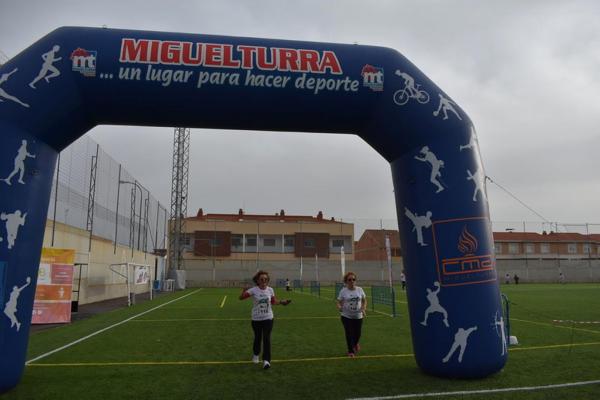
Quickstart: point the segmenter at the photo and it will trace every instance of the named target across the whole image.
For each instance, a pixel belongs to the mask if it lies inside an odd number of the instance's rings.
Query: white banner
[[[134,278],[134,282],[136,285],[139,284],[148,284],[150,278],[150,274],[149,267],[147,266],[137,266],[135,267]]]

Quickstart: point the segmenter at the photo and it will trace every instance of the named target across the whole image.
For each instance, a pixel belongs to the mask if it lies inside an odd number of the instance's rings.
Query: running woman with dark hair
[[[271,365],[271,335],[274,315],[272,309],[272,305],[288,305],[292,300],[281,300],[276,299],[274,291],[268,284],[270,279],[267,272],[260,270],[254,275],[253,280],[256,286],[249,288],[244,288],[238,299],[243,300],[252,297],[253,301],[252,316],[252,328],[254,332],[253,351],[253,355],[252,359],[253,363],[259,363],[259,357],[261,350],[261,342],[262,340],[263,360],[263,369],[269,369]]]
[[[347,272],[343,278],[345,285],[341,290],[337,298],[336,305],[341,314],[341,320],[344,328],[348,354],[349,357],[354,357],[356,353],[360,350],[360,346],[359,342],[361,337],[363,319],[366,314],[366,309],[367,303],[365,293],[362,288],[355,285],[356,279],[356,274],[352,272]]]

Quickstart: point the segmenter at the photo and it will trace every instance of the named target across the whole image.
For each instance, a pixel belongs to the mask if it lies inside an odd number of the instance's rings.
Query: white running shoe
[[[259,362],[259,356],[257,355],[253,355],[252,360],[252,361],[254,364],[258,364]]]
[[[263,369],[265,369],[265,370],[270,368],[270,363],[269,361],[265,361],[264,360]]]

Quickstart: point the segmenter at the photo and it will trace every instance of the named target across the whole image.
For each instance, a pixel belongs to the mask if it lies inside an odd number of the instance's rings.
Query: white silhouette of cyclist
[[[29,105],[21,101],[16,97],[9,94],[0,87],[0,102],[1,102],[5,101],[1,98],[7,99],[5,100],[10,100],[19,104],[24,107],[29,108]],[[18,68],[14,68],[11,72],[5,73],[0,76],[0,85],[7,81],[11,75],[18,71]]]
[[[459,328],[457,332],[454,337],[454,341],[448,354],[441,360],[445,363],[447,363],[459,346],[460,350],[458,358],[458,363],[462,362],[463,355],[466,349],[467,345],[467,340],[470,334],[479,328],[475,326],[467,329]]]
[[[422,157],[417,156],[413,157],[417,160],[424,162],[428,162],[432,167],[430,178],[431,183],[437,186],[436,194],[444,190],[444,188],[438,180],[439,176],[441,179],[441,174],[440,169],[444,167],[444,161],[438,159],[434,153],[430,151],[428,146],[424,146],[421,150]]]
[[[442,313],[444,317],[443,321],[446,327],[449,327],[448,318],[448,314],[446,310],[440,305],[438,297],[438,293],[440,292],[440,283],[436,281],[434,284],[437,290],[433,291],[426,287],[427,295],[427,299],[430,303],[429,307],[425,310],[424,321],[420,322],[423,326],[427,326],[427,321],[430,314],[437,312]]]
[[[499,320],[497,315],[495,315],[494,320],[494,325],[496,329],[498,334],[500,335],[502,342],[502,350],[501,355],[505,355],[507,352],[507,344],[505,328],[503,318],[501,315]]]
[[[422,246],[428,246],[423,240],[422,228],[429,228],[432,224],[431,218],[432,214],[431,211],[427,211],[426,215],[420,216],[417,214],[412,213],[409,209],[405,207],[405,215],[410,219],[413,224],[413,231],[416,231],[417,235],[417,239],[418,243]]]
[[[54,45],[52,49],[41,56],[44,62],[40,71],[38,75],[29,85],[31,88],[36,89],[35,85],[39,80],[44,79],[49,84],[50,79],[56,77],[60,75],[60,71],[52,64],[59,61],[63,58],[61,57],[56,57],[56,53],[60,50],[60,46]],[[50,73],[48,76],[48,71]]]
[[[428,103],[430,98],[428,93],[424,90],[419,90],[419,85],[415,84],[414,78],[408,74],[399,70],[395,70],[395,74],[403,78],[405,86],[401,89],[395,92],[393,98],[395,103],[399,105],[404,105],[412,98],[418,101],[419,103],[424,104]]]
[[[37,157],[33,154],[28,153],[27,148],[27,140],[22,140],[22,143],[17,152],[17,155],[14,160],[14,168],[8,177],[2,180],[7,184],[11,186],[11,180],[13,176],[19,173],[19,177],[18,182],[25,185],[23,178],[25,170],[25,166],[24,162],[27,157],[33,158]]]
[[[21,210],[16,210],[13,214],[0,213],[0,220],[6,221],[5,226],[7,234],[8,245],[8,249],[13,249],[18,233],[19,227],[24,226],[27,214],[27,213],[21,215]]]
[[[31,282],[31,278],[27,276],[26,280],[26,284],[20,287],[14,286],[10,295],[9,300],[6,304],[4,310],[4,314],[10,319],[11,323],[11,328],[16,325],[16,330],[19,331],[21,324],[18,320],[16,316],[18,299],[22,290],[28,286],[29,286]]]
[[[487,199],[485,188],[485,174],[482,168],[478,167],[478,168],[473,175],[470,170],[467,169],[467,180],[472,180],[475,185],[472,201],[477,201],[477,193],[480,192],[483,200]]]
[[[477,149],[477,146],[478,142],[476,133],[472,125],[471,127],[471,133],[470,138],[468,144],[459,146],[459,150],[461,151],[464,149]]]
[[[443,120],[449,119],[448,118],[448,111],[450,111],[454,113],[459,120],[463,120],[462,119],[456,110],[453,105],[457,104],[446,98],[441,94],[438,94],[440,98],[440,102],[439,106],[437,110],[433,112],[433,115],[437,117],[441,111],[443,112],[444,116]]]

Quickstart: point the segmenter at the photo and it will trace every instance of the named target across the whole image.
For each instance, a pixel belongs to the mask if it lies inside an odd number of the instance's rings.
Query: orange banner
[[[32,316],[32,324],[63,323],[71,322],[71,307],[72,285],[74,266],[75,250],[67,249],[44,248],[42,252]]]

